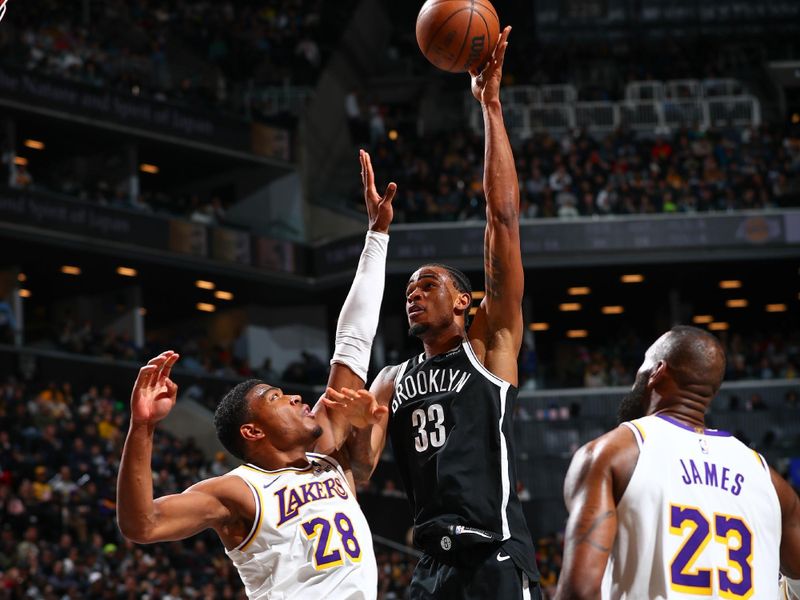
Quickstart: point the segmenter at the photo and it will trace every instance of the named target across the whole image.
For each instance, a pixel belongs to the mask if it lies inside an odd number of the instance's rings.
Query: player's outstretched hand
[[[369,219],[369,229],[376,232],[387,233],[393,218],[392,202],[397,189],[396,183],[389,183],[383,196],[379,196],[375,184],[374,174],[369,153],[360,149],[361,175],[365,201]]]
[[[512,28],[508,25],[502,32],[489,60],[480,72],[475,69],[470,70],[472,92],[475,98],[483,104],[499,100],[499,95],[502,76],[502,68],[506,51],[508,45],[507,41]]]
[[[176,400],[178,386],[170,378],[171,369],[180,356],[172,351],[166,351],[151,360],[144,366],[140,370],[131,395],[131,419],[133,423],[148,424],[154,424],[166,417],[174,405]]]
[[[347,388],[343,388],[339,392],[332,388],[328,387],[322,400],[328,409],[341,412],[354,427],[361,428],[378,423],[383,416],[388,413],[388,408],[378,404],[375,396],[367,390],[363,389],[357,391]]]

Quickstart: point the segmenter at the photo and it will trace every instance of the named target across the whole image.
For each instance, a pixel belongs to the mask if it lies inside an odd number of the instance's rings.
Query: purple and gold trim
[[[683,429],[699,434],[715,437],[731,437],[730,433],[721,430],[696,428],[691,426],[671,417],[662,414],[658,414],[657,417],[671,424]]]

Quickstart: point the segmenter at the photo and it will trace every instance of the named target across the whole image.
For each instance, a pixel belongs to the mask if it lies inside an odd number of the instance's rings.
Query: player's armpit
[[[123,535],[132,541],[143,544],[184,539],[212,527],[220,532],[238,520],[246,520],[245,511],[254,514],[255,508],[251,493],[241,478],[223,476],[202,481],[179,494],[168,495],[155,499],[153,503],[153,513],[140,520],[136,524],[120,525]],[[248,510],[248,503],[254,506]],[[230,540],[223,539],[227,545]]]

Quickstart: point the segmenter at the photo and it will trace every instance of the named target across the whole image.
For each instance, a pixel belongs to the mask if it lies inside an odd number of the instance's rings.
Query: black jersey
[[[524,570],[534,579],[538,579],[533,546],[516,492],[516,473],[512,421],[517,389],[488,371],[477,358],[469,342],[465,342],[447,353],[426,359],[424,354],[409,360],[399,366],[395,377],[389,424],[389,433],[397,462],[413,513],[415,543],[428,553],[443,556],[456,553],[460,548],[500,546]]]

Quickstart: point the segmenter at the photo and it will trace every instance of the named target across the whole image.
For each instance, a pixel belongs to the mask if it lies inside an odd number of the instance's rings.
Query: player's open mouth
[[[305,417],[309,417],[314,418],[314,414],[312,413],[311,409],[308,405],[304,405],[303,408],[303,416]]]
[[[409,316],[421,312],[425,311],[424,310],[421,306],[417,305],[412,305],[407,311]]]

